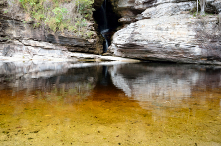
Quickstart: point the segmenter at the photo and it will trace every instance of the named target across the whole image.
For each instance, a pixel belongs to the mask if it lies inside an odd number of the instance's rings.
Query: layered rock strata
[[[0,3],[0,57],[17,57],[31,59],[35,59],[39,57],[41,58],[50,59],[51,57],[55,58],[64,59],[70,59],[69,52],[77,51],[78,52],[85,52],[99,54],[102,50],[102,46],[98,42],[99,40],[93,27],[93,23],[92,22],[88,28],[93,34],[91,39],[87,39],[77,36],[75,33],[67,31],[61,32],[52,32],[47,26],[43,26],[35,27],[34,24],[37,23],[32,20],[29,20],[30,16],[28,16],[20,6],[14,2],[13,4],[9,1],[1,0]]]
[[[23,41],[14,40],[13,42],[0,44],[0,52],[1,54],[0,59],[3,60],[37,60],[59,61],[71,60],[73,61],[78,59],[76,57],[74,58],[71,57],[71,53],[63,46],[60,46],[56,45],[46,42],[42,42],[30,40],[21,40]]]
[[[167,61],[185,63],[221,64],[221,31],[219,28],[219,22],[217,13],[221,13],[221,2],[218,0],[213,0],[207,1],[207,5],[206,12],[213,12],[213,15],[195,16],[189,12],[196,8],[196,1],[181,0],[183,1],[176,0],[172,1],[164,0],[152,0],[144,1],[140,0],[132,1],[128,1],[120,0],[116,9],[120,10],[121,15],[127,14],[120,19],[121,22],[126,24],[124,28],[118,31],[114,34],[112,44],[109,49],[115,55],[125,57],[147,60],[162,61]],[[140,12],[142,13],[135,15],[135,12]]]

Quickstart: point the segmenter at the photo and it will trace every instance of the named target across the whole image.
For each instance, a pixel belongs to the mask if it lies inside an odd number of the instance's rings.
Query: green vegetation
[[[77,3],[78,7],[77,11],[81,13],[79,14],[81,14],[86,18],[91,18],[93,13],[91,12],[94,11],[94,7],[93,9],[92,6],[94,2],[93,0],[77,0]]]
[[[8,10],[4,10],[3,14],[4,12],[4,14],[8,13]]]
[[[48,27],[54,32],[59,31],[63,32],[65,30],[76,33],[76,35],[82,37],[86,38],[90,38],[92,33],[88,30],[89,20],[91,20],[94,9],[92,8],[93,0],[40,0],[19,0],[20,5],[25,11],[34,21],[34,27]]]
[[[209,15],[213,15],[214,14],[205,13],[201,15],[197,15],[199,14],[196,12],[194,12],[190,13],[194,16],[192,17],[199,17],[200,18],[205,17]]]

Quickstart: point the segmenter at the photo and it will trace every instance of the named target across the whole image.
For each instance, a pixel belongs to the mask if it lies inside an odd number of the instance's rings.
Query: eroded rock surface
[[[217,64],[221,64],[221,31],[219,28],[218,13],[220,13],[220,8],[221,2],[218,0],[208,0],[206,11],[208,13],[213,13],[213,15],[199,16],[196,17],[190,12],[196,8],[196,2],[187,0],[175,0],[171,1],[167,0],[138,0],[132,1],[120,0],[116,8],[122,16],[119,21],[128,25],[118,31],[114,34],[112,44],[109,48],[114,55],[125,57],[147,60],[162,61],[167,61],[185,63],[194,63]]]
[[[62,46],[55,45],[47,42],[42,42],[30,40],[23,40],[19,41],[17,40],[13,40],[15,41],[0,44],[0,59],[3,60],[28,60],[54,60],[58,61],[71,60],[75,61],[77,60],[76,56],[75,58],[72,57],[70,52],[68,51],[66,47]]]
[[[76,33],[70,32],[66,30],[62,32],[58,31],[54,32],[47,27],[48,26],[43,26],[35,27],[35,22],[24,11],[19,4],[15,1],[11,1],[1,0],[0,3],[0,48],[1,56],[19,57],[28,56],[26,55],[32,56],[34,55],[46,57],[56,57],[61,59],[65,59],[69,58],[68,52],[74,52],[72,51],[82,52],[86,52],[98,54],[100,53],[100,48],[102,51],[102,47],[98,42],[99,40],[95,31],[93,27],[93,23],[89,24],[88,30],[90,30],[92,34],[91,38],[87,39],[76,35]],[[63,7],[70,9],[68,5],[66,6],[64,5]],[[20,54],[24,52],[23,56]],[[41,54],[35,54],[39,52]]]

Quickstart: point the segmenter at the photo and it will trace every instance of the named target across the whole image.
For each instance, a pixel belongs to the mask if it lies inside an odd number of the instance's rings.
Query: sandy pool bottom
[[[173,101],[140,101],[130,100],[122,94],[117,95],[92,93],[90,97],[83,100],[78,100],[70,98],[66,96],[56,96],[52,94],[46,98],[38,96],[40,94],[31,94],[27,95],[21,91],[12,97],[9,90],[2,90],[0,98],[0,146],[31,145],[51,146],[68,145],[99,145],[103,146],[122,145],[133,145],[167,146],[171,145],[196,146],[221,146],[221,119],[220,94],[214,94],[202,100],[201,96],[212,94],[205,92],[195,91],[192,96],[183,100],[178,103],[173,103]]]

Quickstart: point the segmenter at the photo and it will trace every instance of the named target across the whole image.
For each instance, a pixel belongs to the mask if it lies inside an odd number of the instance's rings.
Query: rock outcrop
[[[217,15],[221,12],[221,4],[220,0],[207,0],[206,12],[213,15],[199,16],[192,14],[196,9],[196,1],[192,0],[110,0],[113,7],[113,11],[120,16],[119,22],[123,24],[123,28],[116,32],[112,38],[112,42],[109,49],[114,55],[123,57],[155,61],[164,61],[186,63],[221,64],[221,33],[220,22]],[[73,56],[69,52],[84,52],[98,54],[103,52],[101,35],[97,35],[98,28],[97,24],[93,23],[93,18],[91,18],[91,24],[85,28],[93,32],[90,39],[79,37],[75,33],[67,31],[63,31],[52,32],[49,28],[42,25],[39,27],[32,27],[36,22],[30,19],[31,17],[21,9],[18,3],[13,0],[12,1],[0,0],[0,55],[2,59],[9,57],[14,58],[37,59],[69,59]],[[67,3],[61,6],[70,10],[68,15],[74,15],[70,13],[74,10],[75,4],[70,2],[70,4]],[[98,9],[103,0],[96,0],[93,8]]]
[[[0,57],[1,60],[21,60],[19,59],[26,60],[41,60],[61,61],[70,60],[75,61],[77,60],[76,56],[75,58],[72,58],[71,53],[63,46],[59,46],[46,42],[42,42],[30,40],[25,40],[17,41],[19,40],[14,40],[14,41],[10,43],[6,43],[0,44],[0,53],[2,54]]]
[[[115,8],[122,16],[119,21],[125,24],[125,27],[121,29],[114,34],[112,43],[109,49],[114,55],[145,60],[164,61],[186,63],[220,64],[221,64],[221,31],[219,28],[218,16],[217,14],[221,12],[221,2],[218,0],[213,0],[207,1],[207,5],[206,12],[213,13],[213,15],[195,16],[191,13],[196,7],[196,2],[187,0],[145,0],[147,1],[140,0],[130,1],[124,0],[120,0]]]
[[[93,33],[90,39],[83,38],[78,36],[73,32],[65,31],[61,32],[61,31],[54,32],[47,27],[40,25],[39,27],[35,27],[36,22],[32,20],[16,1],[9,1],[1,0],[0,3],[0,56],[5,57],[5,56],[10,57],[20,57],[30,59],[34,59],[40,57],[46,58],[50,59],[50,57],[62,59],[70,59],[69,52],[82,52],[93,53],[98,54],[102,52],[102,45],[98,43],[99,39],[93,27],[93,23],[91,23],[87,30]],[[71,9],[68,6],[64,5],[67,9]]]

